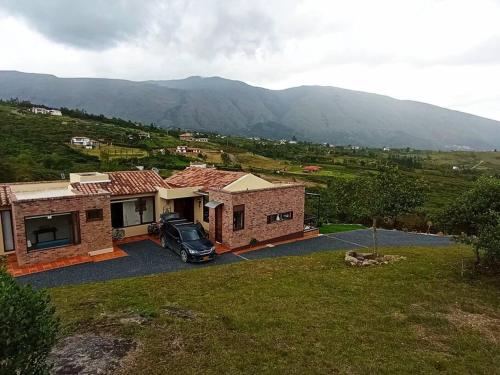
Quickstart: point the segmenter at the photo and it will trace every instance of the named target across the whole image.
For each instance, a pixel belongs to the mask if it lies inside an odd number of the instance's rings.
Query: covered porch
[[[162,188],[159,190],[158,197],[158,205],[161,209],[160,215],[163,212],[177,212],[182,218],[195,223],[200,223],[207,232],[209,231],[209,208],[205,206],[209,200],[208,193],[204,192],[201,186],[196,187],[192,187],[168,189]]]

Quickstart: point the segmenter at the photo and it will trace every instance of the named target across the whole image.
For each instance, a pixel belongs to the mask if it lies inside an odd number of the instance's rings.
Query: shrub
[[[24,286],[19,284],[6,271],[4,267],[0,267],[0,374],[48,374],[49,368],[46,359],[56,339],[59,324],[54,314],[55,310],[46,292],[33,290],[31,286]]]

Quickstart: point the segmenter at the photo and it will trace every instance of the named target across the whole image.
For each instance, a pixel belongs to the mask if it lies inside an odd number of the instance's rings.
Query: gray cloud
[[[104,0],[71,1],[57,0],[31,1],[27,0],[3,0],[0,5],[4,10],[11,14],[22,18],[32,27],[51,40],[64,44],[80,48],[97,50],[109,48],[120,42],[137,36],[147,28],[149,18],[151,17],[154,1],[126,0],[116,0],[112,1]]]
[[[164,49],[172,47],[202,58],[211,58],[217,55],[229,56],[240,53],[252,56],[259,49],[274,50],[279,49],[279,35],[273,16],[276,9],[275,4],[283,4],[283,0],[276,1],[271,6],[262,1],[252,2],[251,6],[244,0],[225,2],[213,0],[112,0],[93,0],[79,1],[53,0],[38,1],[26,0],[2,0],[0,5],[7,13],[23,19],[33,28],[46,37],[56,42],[82,49],[93,50],[105,50],[113,47],[122,42]],[[289,9],[294,6],[295,0],[286,2]]]

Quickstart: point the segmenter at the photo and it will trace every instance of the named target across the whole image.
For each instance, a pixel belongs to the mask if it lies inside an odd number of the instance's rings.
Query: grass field
[[[470,256],[470,250],[463,247],[383,249],[383,253],[404,255],[408,259],[394,264],[370,268],[349,268],[343,264],[343,252],[328,252],[305,256],[255,261],[167,274],[49,290],[67,335],[73,332],[96,332],[133,338],[140,343],[139,350],[122,371],[126,374],[235,374],[242,373],[303,374],[307,373],[340,374],[417,374],[450,373],[497,374],[500,357],[500,283],[498,279],[483,278],[472,280],[460,276],[459,266],[463,255]],[[124,314],[140,314],[151,319],[146,325],[122,324],[117,317]]]
[[[360,229],[366,228],[362,225],[358,224],[324,224],[326,225],[322,225],[320,229],[320,233],[324,234],[335,233],[343,232]]]
[[[252,168],[265,169],[271,171],[279,170],[286,167],[288,165],[281,161],[269,158],[259,155],[248,152],[243,153],[239,153],[235,154],[236,162],[242,165],[243,168]]]
[[[147,151],[138,148],[128,147],[124,147],[112,145],[101,145],[97,148],[91,149],[78,148],[74,147],[79,151],[88,155],[96,156],[102,159],[104,153],[108,153],[110,159],[121,159],[136,158],[140,158],[148,156]]]

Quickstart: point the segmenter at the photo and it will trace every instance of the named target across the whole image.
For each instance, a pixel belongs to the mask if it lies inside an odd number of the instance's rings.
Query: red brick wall
[[[19,265],[30,265],[38,263],[48,262],[63,258],[71,257],[81,255],[87,255],[89,251],[105,249],[112,247],[112,236],[110,204],[110,199],[109,195],[96,195],[94,196],[84,196],[44,199],[35,201],[13,202],[13,217],[14,225],[16,254]],[[78,211],[79,213],[80,236],[81,240],[80,244],[73,245],[57,248],[42,250],[35,250],[28,253],[27,249],[24,218],[32,216],[71,212]],[[86,209],[103,209],[103,221],[98,221],[86,222]]]
[[[231,193],[213,190],[209,192],[210,199],[224,203],[222,217],[223,222],[222,231],[223,243],[234,249],[249,245],[251,240],[255,239],[259,242],[265,242],[276,238],[299,234],[303,232],[304,212],[304,186],[293,185],[259,190]],[[245,225],[243,230],[233,231],[233,206],[245,204]],[[293,210],[293,219],[267,224],[267,215],[281,213]],[[215,239],[215,209],[210,209],[210,239]]]

